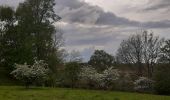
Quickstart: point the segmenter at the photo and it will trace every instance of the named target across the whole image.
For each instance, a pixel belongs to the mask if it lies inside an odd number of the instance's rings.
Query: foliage
[[[90,61],[88,63],[98,71],[101,72],[110,67],[113,66],[114,62],[115,64],[115,60],[113,56],[107,53],[103,50],[95,50],[94,54],[90,57]]]
[[[145,91],[149,91],[153,89],[153,80],[149,79],[145,77],[139,77],[139,79],[135,80],[134,85],[135,85],[134,89],[137,91],[144,92]]]
[[[169,78],[170,74],[170,66],[168,65],[159,65],[156,70],[154,77],[155,82],[154,87],[156,92],[160,94],[165,94],[163,95],[167,94],[170,95],[170,83],[169,85],[170,81],[170,76]]]
[[[3,58],[3,65],[6,67],[13,67],[14,63],[22,63],[26,62],[30,64],[34,64],[34,59],[35,57],[40,60],[45,60],[47,63],[50,69],[52,69],[53,73],[56,73],[56,66],[60,63],[62,63],[62,59],[60,57],[60,49],[59,49],[63,42],[62,35],[63,34],[58,31],[57,31],[54,25],[54,23],[61,19],[60,17],[56,15],[54,11],[55,1],[53,0],[26,0],[22,3],[20,3],[15,12],[12,8],[8,7],[0,7],[0,21],[3,21],[6,25],[0,26],[1,32],[3,32],[3,36],[1,36],[0,43],[0,44],[3,49],[0,54],[1,54],[1,61]]]
[[[63,74],[62,73],[63,77],[62,82],[59,83],[61,84],[68,87],[73,87],[71,88],[76,87],[77,83],[79,78],[80,68],[81,67],[79,63],[75,62],[70,62],[66,63]]]
[[[31,66],[26,64],[27,63],[23,64],[25,65],[15,64],[16,69],[10,73],[15,77],[15,78],[25,83],[26,87],[29,87],[29,85],[34,83],[43,84],[47,79],[49,69],[48,68],[46,62],[45,64],[43,60],[36,61],[35,59],[35,63]]]

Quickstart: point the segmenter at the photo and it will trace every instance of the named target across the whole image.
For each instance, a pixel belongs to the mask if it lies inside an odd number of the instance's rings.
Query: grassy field
[[[102,91],[88,90],[72,89],[54,88],[36,88],[27,90],[23,88],[25,87],[20,87],[0,86],[0,100],[170,100],[170,96],[163,96],[144,94],[130,93],[116,92]]]

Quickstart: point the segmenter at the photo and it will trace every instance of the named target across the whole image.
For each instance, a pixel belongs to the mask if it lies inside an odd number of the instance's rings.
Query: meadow
[[[151,95],[149,94],[131,93],[122,92],[106,91],[91,90],[75,89],[57,88],[37,88],[25,89],[24,87],[16,86],[0,86],[0,100],[170,100],[170,96]]]

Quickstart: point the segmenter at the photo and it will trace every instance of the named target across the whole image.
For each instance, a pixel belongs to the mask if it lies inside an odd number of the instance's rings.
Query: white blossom
[[[100,73],[97,72],[96,69],[88,66],[89,67],[85,66],[87,67],[82,68],[82,71],[80,75],[81,79],[88,81],[92,81],[98,84],[95,85],[98,85],[100,87],[109,87],[107,86],[113,83],[113,82],[119,78],[119,71],[116,69],[115,69],[112,67],[109,68]]]
[[[139,77],[139,79],[135,80],[134,85],[135,85],[134,89],[137,90],[144,90],[152,88],[153,83],[154,81],[145,77]]]
[[[39,82],[38,83],[45,81],[43,80],[46,80],[46,75],[47,77],[48,71],[49,71],[46,63],[45,64],[43,60],[38,60],[40,61],[35,60],[35,63],[31,66],[26,64],[26,63],[22,65],[23,64],[15,64],[15,67],[16,69],[10,73],[17,79],[24,82],[26,84],[30,84],[35,82]]]

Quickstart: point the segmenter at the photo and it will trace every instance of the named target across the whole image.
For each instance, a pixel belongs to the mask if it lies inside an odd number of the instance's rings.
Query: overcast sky
[[[154,31],[155,35],[159,35],[162,37],[170,38],[170,0],[56,0],[56,5],[55,10],[58,15],[62,17],[62,21],[57,24],[64,32],[65,44],[64,48],[68,51],[75,50],[79,50],[86,61],[95,49],[102,49],[106,50],[109,54],[115,54],[117,49],[119,45],[122,40],[127,38],[129,35],[134,33],[138,30],[143,29],[150,30]],[[19,2],[24,0],[0,0],[0,4],[4,4],[9,5],[15,7],[17,6]]]

